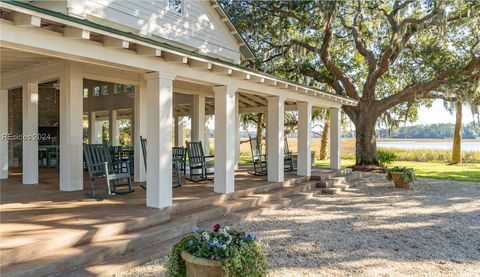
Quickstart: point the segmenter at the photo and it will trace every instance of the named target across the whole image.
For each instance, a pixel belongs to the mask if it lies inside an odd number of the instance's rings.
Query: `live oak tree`
[[[437,98],[444,98],[441,87],[462,78],[474,78],[480,74],[480,46],[473,42],[478,38],[480,26],[480,1],[392,1],[256,1],[252,0],[236,1],[225,0],[223,4],[226,10],[257,54],[258,60],[249,61],[249,66],[328,91],[347,96],[359,101],[356,107],[343,106],[343,110],[354,124],[356,131],[356,164],[378,164],[376,153],[375,126],[378,119],[387,112],[396,109],[412,112],[420,105]]]

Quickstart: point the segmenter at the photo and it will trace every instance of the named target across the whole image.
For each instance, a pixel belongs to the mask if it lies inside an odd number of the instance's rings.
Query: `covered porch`
[[[216,193],[212,190],[213,182],[197,183],[186,182],[185,185],[173,191],[173,205],[167,209],[145,208],[146,191],[139,189],[140,182],[135,184],[137,191],[131,194],[121,195],[100,201],[83,197],[83,191],[59,193],[56,180],[57,171],[51,170],[42,174],[38,184],[34,186],[22,184],[21,173],[13,173],[9,179],[3,180],[0,186],[1,198],[1,214],[2,228],[0,232],[1,246],[0,253],[5,263],[26,261],[37,255],[42,255],[60,249],[78,248],[85,243],[108,241],[119,236],[128,236],[124,233],[134,233],[152,226],[160,226],[168,229],[169,224],[187,224],[188,229],[205,220],[212,219],[225,214],[232,214],[237,210],[262,207],[267,201],[264,197],[284,189],[289,189],[301,192],[298,188],[307,181],[308,177],[300,177],[293,173],[286,173],[284,182],[268,182],[265,176],[252,176],[247,173],[248,166],[242,165],[235,173],[236,192],[227,195]],[[341,170],[337,170],[314,168],[312,174],[317,179],[323,179],[345,173]],[[73,255],[65,250],[65,256]]]
[[[174,206],[182,191],[197,192],[199,196],[234,193],[243,186],[239,178],[252,186],[262,181],[241,171],[237,174],[235,169],[239,167],[239,114],[249,112],[260,112],[268,114],[266,143],[268,174],[263,181],[282,183],[292,176],[309,177],[311,173],[311,114],[313,108],[330,109],[331,127],[331,169],[340,169],[340,105],[354,105],[355,101],[341,96],[328,94],[309,87],[250,70],[231,63],[175,48],[119,31],[114,34],[94,24],[84,25],[48,15],[37,14],[5,4],[3,8],[1,52],[2,72],[0,131],[3,135],[0,146],[0,176],[3,185],[18,186],[20,182],[9,170],[9,142],[9,109],[18,107],[9,107],[9,92],[21,87],[22,127],[20,141],[22,152],[21,165],[21,184],[42,186],[42,180],[57,179],[52,183],[62,192],[82,191],[86,188],[83,168],[82,145],[85,141],[83,118],[88,115],[88,143],[98,142],[97,118],[103,116],[109,119],[111,146],[118,143],[117,118],[124,116],[132,120],[131,136],[133,144],[135,165],[134,181],[146,183],[146,192],[138,190],[131,196],[151,208],[164,209]],[[186,137],[182,135],[179,118],[189,116],[192,141],[202,141],[204,147],[208,147],[205,131],[205,122],[208,115],[214,115],[215,176],[212,186],[187,186],[172,190],[172,145],[182,146]],[[58,142],[59,148],[58,177],[52,177],[47,170],[39,170],[39,123],[39,118],[45,110],[39,104],[39,85],[53,81],[58,95]],[[110,107],[108,113],[103,114],[85,102],[97,96],[85,91],[85,84],[92,81],[132,87],[133,93],[127,94],[130,107]],[[298,110],[298,145],[297,172],[285,174],[284,169],[284,114],[286,110]],[[153,169],[145,172],[139,136],[148,138],[148,151],[147,168]],[[60,196],[70,197],[74,194],[57,192]]]

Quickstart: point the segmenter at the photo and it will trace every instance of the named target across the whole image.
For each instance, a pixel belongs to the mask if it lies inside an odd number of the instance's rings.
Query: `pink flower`
[[[214,232],[218,232],[221,227],[219,224],[215,224],[213,227]]]
[[[216,256],[214,255],[212,255],[211,258],[211,260],[216,260]]]

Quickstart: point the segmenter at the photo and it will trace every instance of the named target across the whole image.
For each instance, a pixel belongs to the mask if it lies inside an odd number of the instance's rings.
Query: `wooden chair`
[[[296,155],[289,150],[288,140],[286,136],[284,136],[284,163],[285,171],[292,171],[296,170],[296,161],[295,157]]]
[[[91,185],[91,192],[86,195],[93,198],[97,198],[95,187],[97,181],[103,179],[106,181],[106,193],[109,195],[122,194],[134,192],[131,179],[129,161],[118,161],[114,162],[112,161],[109,148],[105,145],[101,144],[84,144],[83,149],[84,157],[89,176],[89,180]],[[117,191],[117,187],[128,186],[128,191]]]
[[[199,182],[207,180],[213,180],[207,176],[214,174],[214,164],[212,160],[215,156],[205,156],[203,151],[202,142],[187,142],[186,146],[188,157],[189,170],[186,176],[187,179],[193,182]]]
[[[146,161],[147,141],[145,137],[144,139],[141,135],[140,138],[140,139],[142,151],[144,163],[145,171],[147,170],[147,159]]]
[[[174,185],[174,187],[182,186],[181,177],[182,170],[185,175],[185,152],[186,154],[185,148],[181,147],[173,147],[172,150],[172,155],[173,175],[173,179],[172,180],[174,184],[177,184],[176,186]]]
[[[250,137],[249,141],[250,141],[251,150],[252,156],[253,171],[249,171],[249,174],[262,176],[267,175],[267,164],[266,155],[262,153],[260,145],[257,137]]]
[[[178,187],[182,185],[181,178],[181,174],[182,168],[184,171],[185,163],[185,149],[182,147],[174,147],[172,150],[172,168],[173,166],[172,175],[172,185],[174,188]],[[146,171],[147,169],[147,153],[146,149],[147,145],[147,139],[146,139],[141,136],[140,137],[143,157],[145,168]],[[140,186],[144,189],[146,189],[147,188],[143,185]]]

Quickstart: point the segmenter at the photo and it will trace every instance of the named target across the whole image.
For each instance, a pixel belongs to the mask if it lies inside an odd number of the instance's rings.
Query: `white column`
[[[175,142],[175,146],[178,147],[182,147],[183,145],[183,124],[182,117],[176,116],[175,115],[174,122],[174,126],[175,136],[174,134]]]
[[[235,100],[235,169],[239,169],[238,168],[240,161],[240,120],[239,101],[239,97],[238,94]]]
[[[27,83],[23,84],[23,157],[23,163],[22,167],[23,181],[24,184],[34,184],[38,183],[38,141],[35,137],[38,132],[38,103],[39,99],[38,90],[38,83],[34,82],[35,83]]]
[[[178,147],[183,147],[185,141],[184,138],[184,124],[183,117],[181,117],[179,118],[179,122],[178,131],[177,129],[178,134],[177,141]]]
[[[341,147],[341,113],[340,115],[341,109],[339,108],[331,108],[330,111],[330,162],[331,168],[336,169],[341,169],[341,155],[340,151]]]
[[[172,138],[173,110],[172,106],[173,92],[173,80],[176,76],[156,72],[146,74],[145,77],[147,81],[147,95],[148,99],[147,108],[147,190],[147,206],[155,208],[164,208],[172,206]]]
[[[104,143],[103,142],[103,126],[102,121],[95,121],[94,123],[95,127],[95,131],[93,143],[100,144]]]
[[[88,122],[88,126],[89,130],[88,131],[89,139],[89,143],[92,144],[96,144],[97,142],[97,136],[98,132],[97,128],[98,126],[96,123],[96,112],[89,112]]]
[[[0,179],[4,179],[8,178],[8,166],[9,168],[8,161],[8,90],[0,90],[0,137],[1,135],[0,142]]]
[[[203,150],[205,155],[210,155],[210,130],[207,124],[207,123],[211,117],[209,116],[205,116],[205,120],[204,135],[203,144],[202,142]]]
[[[220,193],[232,193],[234,192],[235,156],[235,147],[233,143],[235,140],[235,130],[236,126],[235,121],[235,101],[237,88],[229,86],[220,86],[218,87],[214,87],[215,99],[215,138],[214,142],[215,146],[215,168],[214,191]]]
[[[120,135],[119,133],[119,129],[117,117],[117,111],[115,110],[110,110],[109,119],[110,123],[109,121],[110,143],[112,146],[118,146],[120,145],[119,140]]]
[[[191,122],[191,141],[203,141],[205,137],[205,96],[200,94],[196,95],[193,95],[192,111]]]
[[[83,189],[83,151],[82,147],[83,139],[83,82],[81,65],[74,62],[66,62],[64,73],[60,80],[60,147],[60,190],[65,191],[74,191]]]
[[[298,141],[297,174],[300,176],[311,176],[311,113],[312,107],[311,103],[307,102],[297,102],[298,110]]]
[[[268,164],[267,168],[268,172],[268,181],[275,182],[284,182],[284,103],[285,99],[281,96],[272,96],[268,98],[268,109],[267,124],[268,128],[267,141],[267,154],[268,152],[267,160]]]
[[[134,127],[134,170],[134,180],[137,182],[146,182],[146,176],[144,160],[143,153],[141,145],[140,136],[146,138],[147,118],[147,87],[146,80],[140,80],[140,84],[135,87],[134,98]]]

